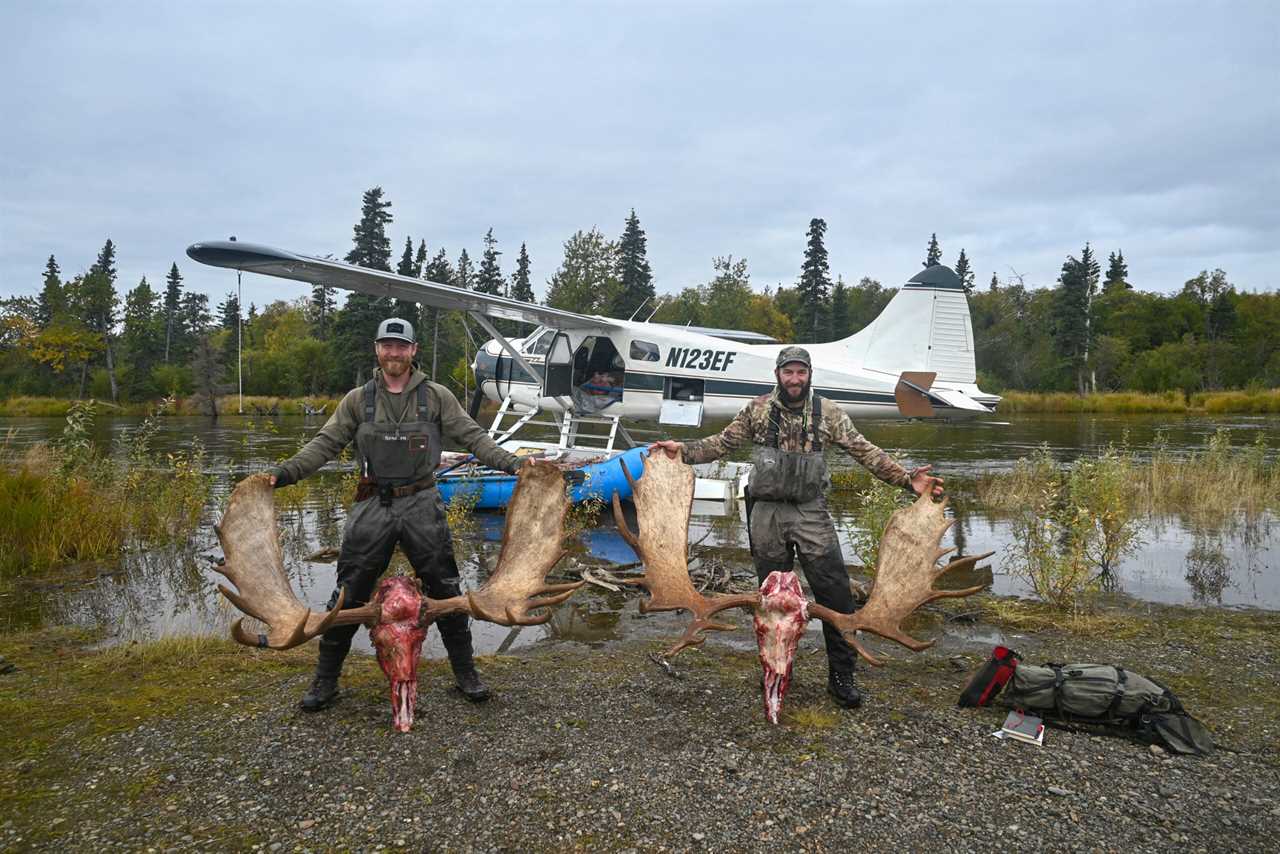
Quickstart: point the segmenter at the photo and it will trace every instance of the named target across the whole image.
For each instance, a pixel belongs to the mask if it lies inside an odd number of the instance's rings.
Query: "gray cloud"
[[[187,243],[229,235],[310,253],[346,253],[362,190],[381,184],[394,204],[392,237],[397,253],[406,235],[475,256],[492,226],[510,272],[521,241],[527,241],[539,282],[552,275],[569,234],[593,226],[615,235],[632,206],[642,219],[660,289],[670,291],[708,279],[713,255],[747,257],[757,286],[795,280],[810,217],[826,218],[833,273],[898,283],[918,269],[929,234],[937,231],[949,263],[964,246],[982,280],[1016,269],[1037,284],[1052,284],[1065,257],[1090,240],[1100,255],[1122,248],[1138,286],[1168,292],[1203,268],[1223,267],[1241,287],[1273,289],[1280,253],[1277,17],[1269,4],[991,4],[813,5],[533,3],[466,9],[342,4],[10,5],[0,23],[0,114],[0,293],[34,293],[49,253],[71,274],[85,268],[108,235],[120,246],[121,286],[160,278],[176,260],[190,285],[220,298],[235,278],[186,261]],[[250,276],[246,298],[259,302],[306,293],[303,287]]]

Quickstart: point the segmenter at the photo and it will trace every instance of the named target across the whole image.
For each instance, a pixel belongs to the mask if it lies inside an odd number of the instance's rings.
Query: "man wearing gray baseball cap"
[[[797,556],[817,602],[841,613],[852,613],[855,605],[837,536],[824,496],[830,480],[822,449],[826,443],[840,447],[882,481],[910,490],[913,494],[941,494],[942,479],[929,475],[929,465],[908,472],[888,454],[863,437],[838,405],[812,392],[811,386],[812,364],[809,352],[800,346],[786,346],[776,356],[774,391],[751,400],[718,435],[687,443],[669,440],[652,443],[672,456],[680,455],[689,465],[712,461],[750,443],[753,447],[753,466],[748,485],[748,525],[752,556],[761,584],[775,571],[791,572]],[[857,654],[833,626],[824,622],[823,630],[829,668],[828,691],[839,705],[857,709],[862,699],[853,677]]]
[[[393,317],[379,323],[373,346],[379,367],[369,382],[348,392],[323,428],[299,452],[273,470],[272,485],[282,487],[308,477],[353,442],[361,477],[354,504],[346,520],[337,567],[337,586],[327,607],[335,606],[340,590],[345,590],[344,607],[351,608],[367,603],[397,544],[407,556],[428,597],[440,599],[461,595],[460,583],[444,506],[433,479],[445,439],[464,447],[487,466],[515,474],[521,459],[499,447],[465,411],[447,388],[432,382],[413,364],[417,349],[413,327],[407,320]],[[321,637],[315,678],[300,703],[303,711],[318,711],[330,705],[338,695],[338,678],[358,625],[331,628]],[[474,666],[469,618],[463,613],[436,620],[459,690],[471,701],[484,701],[490,695]]]

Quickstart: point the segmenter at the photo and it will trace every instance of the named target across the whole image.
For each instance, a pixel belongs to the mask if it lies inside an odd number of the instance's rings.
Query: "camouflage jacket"
[[[771,408],[776,401],[781,412],[778,436],[779,448],[788,451],[812,451],[812,394],[802,409],[794,410],[780,403],[776,388],[774,392],[757,397],[748,403],[719,434],[685,444],[683,460],[691,464],[713,461],[747,444],[765,444]],[[910,488],[910,474],[886,452],[866,439],[856,428],[847,414],[836,403],[823,398],[820,431],[823,444],[841,447],[876,477],[892,485]]]

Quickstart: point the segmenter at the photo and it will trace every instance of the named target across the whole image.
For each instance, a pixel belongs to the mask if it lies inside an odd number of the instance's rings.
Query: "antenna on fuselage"
[[[628,321],[633,321],[635,317],[639,312],[649,301],[650,297],[646,297],[644,301],[636,307],[632,314],[628,319]]]
[[[658,299],[655,303],[655,307],[645,319],[644,322],[648,323],[657,312],[665,303],[665,299]]]

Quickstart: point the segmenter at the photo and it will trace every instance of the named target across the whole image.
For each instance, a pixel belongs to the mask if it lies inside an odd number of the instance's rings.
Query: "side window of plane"
[[[545,355],[549,349],[555,334],[555,330],[548,330],[529,345],[526,352],[532,355]]]
[[[659,361],[659,349],[657,345],[652,343],[638,340],[632,340],[630,344],[630,358],[633,360],[655,362]]]

